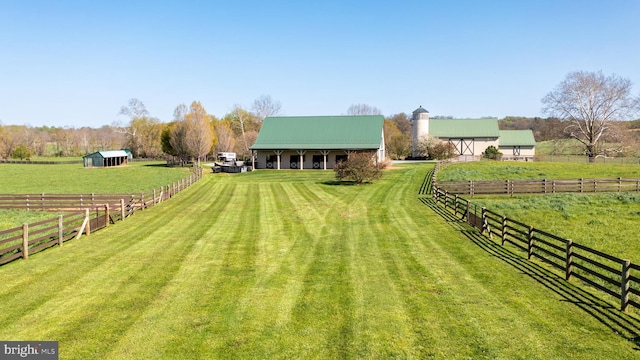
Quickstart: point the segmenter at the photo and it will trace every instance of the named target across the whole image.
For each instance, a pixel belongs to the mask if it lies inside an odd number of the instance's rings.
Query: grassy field
[[[166,167],[164,162],[151,161],[149,162],[133,162],[126,166],[109,168],[85,168],[80,164],[61,164],[51,165],[29,164],[0,164],[0,194],[53,193],[51,194],[106,193],[128,193],[146,191],[166,185],[188,176],[188,168],[174,167],[170,168]]]
[[[30,164],[0,164],[0,194],[38,194],[43,192],[52,194],[133,193],[151,190],[175,182],[189,175],[189,168],[169,168],[164,166],[164,162],[154,162],[135,162],[123,167],[111,168],[85,168],[81,164],[62,164],[52,165]],[[4,210],[0,209],[0,230],[55,217],[52,213],[30,211]],[[69,159],[67,158],[44,158],[49,159]]]
[[[609,193],[607,194],[554,194],[527,196],[501,197],[474,197],[472,202],[513,219],[524,222],[551,233],[621,258],[630,260],[635,263],[640,263],[640,236],[637,231],[640,223],[640,193]]]
[[[480,236],[456,220],[442,217],[429,199],[418,199],[417,192],[430,165],[423,164],[387,171],[382,180],[368,186],[336,186],[331,171],[262,171],[233,175],[207,173],[201,181],[170,200],[89,236],[0,268],[0,339],[58,339],[62,359],[329,358],[564,359],[626,359],[638,356],[636,340],[640,330],[638,317],[616,311],[614,305],[604,302]]]
[[[503,196],[486,197],[475,197],[471,199],[474,203],[506,216],[560,236],[618,257],[640,262],[640,237],[636,228],[640,222],[640,193],[604,193],[602,194],[555,194],[507,197]],[[618,178],[640,178],[640,165],[566,164],[537,162],[533,163],[523,163],[484,161],[475,163],[455,164],[445,168],[438,175],[439,179],[493,180],[516,179],[537,179]]]
[[[636,164],[571,164],[551,162],[519,162],[483,160],[484,161],[451,164],[438,172],[437,181],[494,180],[541,179],[617,178],[619,177],[636,179],[640,177],[640,165]]]

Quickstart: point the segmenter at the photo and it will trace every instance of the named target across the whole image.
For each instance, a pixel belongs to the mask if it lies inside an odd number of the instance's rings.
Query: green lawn
[[[482,160],[483,161],[451,164],[438,172],[437,181],[494,180],[541,179],[616,178],[640,178],[640,164],[589,164],[545,162],[522,162]]]
[[[627,359],[639,356],[634,338],[640,333],[640,321],[632,314],[624,314],[552,274],[494,244],[454,219],[441,217],[429,199],[416,196],[429,165],[423,164],[385,172],[383,179],[366,186],[335,186],[332,171],[262,171],[232,175],[206,173],[202,180],[170,200],[91,235],[0,268],[0,339],[59,340],[61,359],[336,358],[557,359]]]
[[[164,162],[154,161],[148,162],[133,162],[126,166],[111,168],[85,168],[81,164],[60,164],[52,165],[30,164],[0,164],[0,194],[38,194],[42,193],[59,194],[122,193],[135,193],[149,191],[172,183],[188,176],[189,168],[171,167],[166,167]],[[6,229],[54,217],[51,213],[33,211],[7,210],[0,209],[0,230]],[[70,158],[45,158],[34,160],[55,159],[67,160]]]
[[[166,167],[164,162],[151,161],[149,162],[133,162],[126,166],[107,168],[84,168],[82,164],[55,164],[50,165],[32,164],[0,164],[0,194],[27,194],[50,193],[54,194],[125,193],[148,191],[172,183],[189,175],[188,168],[174,167],[170,168]]]
[[[553,194],[509,197],[503,196],[465,197],[476,204],[508,217],[528,224],[540,229],[621,258],[628,259],[635,263],[640,262],[640,243],[637,228],[640,221],[640,193],[625,193],[579,194]],[[438,175],[438,179],[495,180],[542,179],[615,178],[619,177],[635,179],[640,177],[640,165],[568,164],[538,162],[526,163],[483,161],[474,163],[454,164],[444,168]]]

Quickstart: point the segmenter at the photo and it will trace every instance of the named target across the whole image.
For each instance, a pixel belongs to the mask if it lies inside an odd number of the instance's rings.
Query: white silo
[[[421,106],[412,112],[412,156],[415,157],[419,156],[417,148],[420,141],[424,139],[429,133],[429,112]]]

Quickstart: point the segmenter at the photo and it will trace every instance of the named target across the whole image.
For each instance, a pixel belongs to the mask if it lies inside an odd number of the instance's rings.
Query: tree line
[[[249,159],[251,155],[250,147],[254,144],[264,118],[281,114],[281,103],[264,94],[254,101],[248,110],[236,104],[231,112],[219,119],[207,113],[200,102],[194,101],[188,106],[182,103],[175,108],[172,122],[164,123],[150,115],[140,100],[132,99],[120,109],[119,114],[129,117],[127,125],[114,124],[95,129],[84,127],[79,129],[48,127],[32,128],[28,126],[0,126],[0,158],[39,156],[81,156],[97,150],[128,149],[138,158],[168,158],[183,164],[192,159],[199,161],[215,155],[219,152],[235,152],[240,159]],[[561,145],[565,139],[575,139],[582,147],[582,152],[592,160],[599,155],[611,156],[640,155],[640,120],[628,121],[640,111],[640,96],[631,95],[631,81],[615,75],[606,76],[600,72],[572,72],[554,89],[541,100],[547,118],[508,116],[498,121],[500,129],[532,130],[536,141],[555,141]],[[386,152],[391,159],[404,159],[412,154],[412,126],[410,116],[404,112],[384,117],[384,131]],[[353,104],[347,110],[347,115],[382,115],[379,108],[366,104]],[[433,118],[453,118],[453,116],[433,116]],[[447,153],[449,149],[443,148],[440,152]],[[425,144],[433,147],[439,144]]]
[[[126,124],[116,123],[98,128],[83,127],[79,128],[65,127],[33,127],[25,125],[0,125],[0,159],[18,158],[22,159],[38,156],[78,157],[97,151],[119,149],[129,149],[135,158],[167,159],[174,162],[183,164],[192,159],[198,161],[212,157],[219,152],[236,152],[240,158],[249,159],[251,152],[250,148],[255,141],[263,118],[280,114],[281,104],[265,94],[255,100],[249,110],[237,105],[221,119],[209,114],[199,101],[194,101],[190,105],[180,104],[175,108],[172,121],[165,123],[150,115],[142,101],[134,98],[121,108],[118,114],[129,118]]]

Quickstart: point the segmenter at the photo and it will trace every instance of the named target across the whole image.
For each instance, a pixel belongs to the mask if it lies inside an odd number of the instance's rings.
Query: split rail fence
[[[11,194],[0,194],[0,209],[15,209],[33,211],[55,212],[59,213],[56,217],[9,229],[0,231],[0,265],[20,258],[28,259],[29,255],[57,245],[61,246],[67,241],[106,227],[117,221],[121,221],[139,211],[161,203],[192,185],[202,177],[202,168],[194,168],[190,175],[178,181],[150,191],[133,194],[26,194],[19,195]]]
[[[627,312],[630,305],[640,310],[640,266],[626,259],[622,259],[547,232],[543,231],[523,222],[512,219],[474,204],[468,200],[443,188],[438,184],[434,184],[431,193],[436,204],[441,204],[453,214],[479,230],[483,234],[494,240],[499,240],[502,245],[508,244],[525,253],[528,259],[536,258],[548,264],[564,273],[566,280],[577,279],[619,300],[621,310]],[[436,177],[434,172],[432,180]]]

